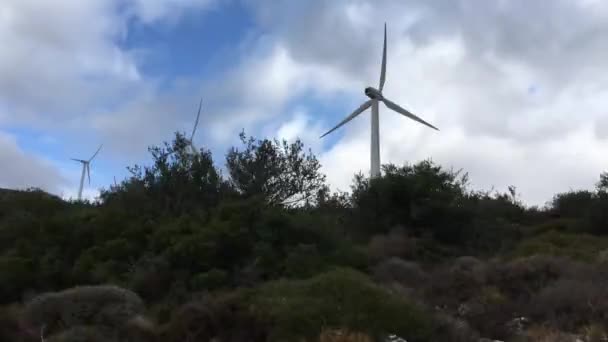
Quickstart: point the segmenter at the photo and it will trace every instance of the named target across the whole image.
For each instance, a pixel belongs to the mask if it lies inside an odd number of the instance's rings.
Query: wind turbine
[[[371,87],[365,88],[364,92],[370,99],[365,102],[336,126],[321,136],[322,138],[345,124],[359,115],[368,108],[372,107],[371,126],[371,168],[370,173],[372,179],[380,176],[380,161],[379,140],[380,136],[379,131],[379,102],[383,102],[388,108],[409,118],[425,125],[438,131],[439,129],[415,115],[393,102],[383,96],[382,91],[384,86],[386,74],[386,61],[387,45],[386,22],[384,28],[384,41],[380,80],[378,89]]]
[[[190,138],[186,140],[188,145],[190,148],[192,153],[194,154],[198,154],[199,152],[196,148],[193,143],[193,139],[196,132],[201,112],[202,104],[202,97],[199,104],[199,106],[198,113],[195,122]]]
[[[85,175],[85,173],[87,174],[88,178],[88,182],[90,185],[90,164],[93,159],[94,159],[101,149],[103,145],[100,145],[96,152],[87,160],[78,159],[72,158],[70,159],[81,163],[82,163],[82,170],[79,188],[78,195],[78,200],[79,202],[82,198],[82,194]]]

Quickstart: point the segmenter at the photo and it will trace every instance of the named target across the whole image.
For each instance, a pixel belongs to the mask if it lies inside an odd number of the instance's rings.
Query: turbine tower
[[[78,194],[78,201],[81,201],[85,175],[86,172],[86,175],[87,173],[89,185],[90,183],[90,164],[92,160],[96,157],[102,147],[102,145],[100,145],[96,152],[87,160],[86,160],[71,158],[73,160],[82,163],[82,170]]]
[[[199,104],[199,106],[198,113],[195,122],[190,138],[191,139],[187,139],[188,146],[189,146],[192,153],[194,154],[198,154],[199,152],[196,148],[193,143],[193,139],[197,129],[201,112],[202,104],[202,97]]]
[[[395,103],[384,97],[382,92],[385,82],[386,75],[387,43],[386,22],[384,28],[384,40],[382,60],[379,86],[378,90],[372,87],[365,88],[364,92],[370,99],[365,102],[336,126],[321,136],[322,138],[342,126],[362,113],[362,112],[371,107],[372,111],[371,120],[371,166],[370,175],[372,179],[380,176],[380,151],[379,142],[380,138],[379,129],[379,102],[383,102],[388,108],[409,118],[425,125],[438,131],[439,129],[403,108]]]

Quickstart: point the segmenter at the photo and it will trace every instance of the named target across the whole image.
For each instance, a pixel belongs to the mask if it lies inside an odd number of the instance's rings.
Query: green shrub
[[[298,278],[305,278],[310,277],[322,271],[325,266],[324,262],[315,245],[308,245],[300,244],[288,253],[287,257],[284,262],[284,274],[289,277]]]
[[[140,295],[147,301],[155,301],[161,299],[165,296],[171,285],[172,277],[171,266],[165,258],[158,256],[147,256],[141,258],[136,262],[128,276],[127,282],[130,288]]]
[[[588,261],[590,262],[595,260],[599,252],[608,248],[608,238],[600,237],[587,234],[578,234],[553,231],[550,231],[534,237],[524,240],[516,246],[515,250],[511,253],[512,257],[526,257],[536,255],[565,256],[577,260]]]
[[[349,242],[345,242],[337,246],[335,250],[330,254],[328,259],[329,263],[339,266],[353,268],[362,271],[367,270],[370,264],[370,256],[365,247],[358,246],[353,244]]]
[[[218,269],[213,269],[207,272],[195,275],[191,281],[191,288],[194,290],[207,290],[212,291],[227,286],[229,279],[228,274],[226,271]]]
[[[268,283],[248,293],[247,302],[254,314],[272,323],[273,329],[270,334],[270,339],[274,341],[293,341],[303,338],[313,338],[318,336],[324,328],[346,328],[350,330],[364,332],[376,336],[395,334],[402,336],[409,341],[426,341],[431,333],[431,318],[425,311],[403,298],[393,296],[380,287],[374,284],[364,275],[355,271],[346,269],[338,269],[307,280],[293,281],[284,280]]]
[[[394,228],[386,234],[379,234],[372,237],[368,245],[368,252],[371,259],[377,262],[388,258],[395,257],[422,262],[438,262],[444,260],[449,256],[453,256],[453,253],[443,245],[430,237],[413,237],[408,235],[404,228]]]
[[[66,330],[47,339],[48,342],[122,342],[127,342],[118,338],[115,333],[107,329],[102,329],[89,326],[77,326]]]
[[[28,259],[17,257],[0,257],[0,304],[14,301],[20,298],[23,290],[27,289],[28,285],[31,286],[32,280],[36,278],[33,269],[32,262]]]

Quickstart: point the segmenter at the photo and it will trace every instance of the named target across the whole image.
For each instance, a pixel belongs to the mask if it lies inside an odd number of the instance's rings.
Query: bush
[[[268,325],[252,314],[242,300],[242,292],[236,292],[222,295],[210,296],[185,304],[175,312],[170,322],[160,328],[159,341],[168,342],[197,341],[210,341],[214,340],[225,341],[239,341],[262,342],[267,341],[266,334],[269,329]]]
[[[598,282],[582,279],[561,279],[544,288],[534,297],[529,306],[530,315],[534,320],[546,322],[556,328],[564,329],[568,331],[574,331],[579,327],[593,323],[605,322],[608,317],[608,290],[605,286],[605,282]]]
[[[381,336],[393,333],[404,337],[409,341],[426,341],[430,335],[432,321],[429,315],[420,308],[404,299],[391,295],[380,287],[374,284],[363,274],[347,269],[339,269],[316,276],[308,280],[296,281],[279,281],[268,283],[249,293],[247,301],[255,315],[266,319],[274,326],[269,336],[272,341],[290,341],[302,338],[317,338],[324,328],[342,328],[367,333],[373,336]]]
[[[144,257],[139,259],[137,263],[133,267],[128,277],[127,282],[134,291],[142,296],[146,300],[151,300],[155,301],[164,297],[169,289],[172,281],[171,267],[167,260],[161,257]]]
[[[51,335],[59,330],[92,325],[113,328],[125,326],[133,318],[142,313],[144,308],[142,300],[134,292],[111,285],[101,285],[99,286],[85,286],[77,287],[58,292],[43,294],[30,300],[25,307],[25,319],[29,326],[37,328],[45,326]]]
[[[536,255],[546,255],[568,257],[577,260],[591,262],[595,260],[599,252],[608,248],[608,238],[594,236],[586,234],[578,234],[553,231],[549,231],[540,235],[522,241],[515,249],[512,254],[515,257],[526,257]]]
[[[228,274],[226,271],[218,269],[213,269],[207,272],[198,274],[199,275],[194,276],[191,282],[191,288],[195,290],[207,290],[212,291],[227,286],[229,279]]]
[[[554,214],[559,217],[570,218],[585,218],[588,214],[591,207],[594,201],[594,193],[586,190],[579,191],[573,191],[557,194],[552,201],[552,210]]]
[[[127,342],[118,338],[113,331],[89,326],[77,326],[66,330],[47,339],[48,342],[122,342]]]
[[[21,324],[19,308],[15,306],[10,306],[6,307],[0,307],[0,341],[5,342],[35,342],[40,341],[40,331],[37,329],[29,329]]]
[[[441,342],[447,341],[454,342],[462,342],[479,341],[479,335],[476,331],[472,329],[466,321],[449,315],[440,313],[436,315],[433,337],[432,341]]]
[[[415,240],[410,238],[409,239],[404,229],[393,229],[387,235],[382,234],[376,235],[372,237],[369,243],[369,249],[371,257],[376,260],[380,260],[392,257],[404,257],[411,253],[415,248]]]
[[[339,329],[333,330],[324,330],[321,334],[319,338],[319,342],[373,342],[372,338],[365,334],[356,332],[346,331]]]
[[[375,235],[369,240],[368,248],[371,259],[377,262],[388,258],[395,257],[423,262],[437,262],[443,260],[448,256],[452,256],[452,252],[436,241],[430,238],[422,238],[409,236],[404,228],[395,228],[388,233]]]
[[[527,331],[523,337],[522,341],[529,342],[577,342],[581,340],[575,335],[567,333],[562,331],[541,326],[536,326],[531,328]]]
[[[300,278],[307,278],[321,272],[325,266],[324,261],[320,255],[315,245],[308,245],[300,244],[288,253],[287,257],[284,262],[284,274],[289,277]]]
[[[370,257],[366,248],[352,244],[349,240],[346,242],[338,245],[334,251],[328,256],[328,263],[339,266],[356,269],[360,271],[365,271],[368,269],[370,262]]]
[[[452,307],[456,306],[478,294],[481,289],[485,284],[487,276],[487,267],[483,262],[473,257],[465,256],[456,259],[452,264],[444,265],[432,273],[429,287],[425,290],[427,297],[431,302]]]
[[[426,284],[428,276],[417,263],[396,258],[391,258],[376,265],[373,271],[373,274],[376,280],[383,283],[387,283],[396,282],[402,285],[412,288],[419,288]]]
[[[0,304],[5,304],[20,299],[23,290],[32,285],[32,280],[35,279],[35,275],[33,271],[33,266],[31,261],[27,259],[18,257],[4,257],[0,256]]]
[[[527,300],[537,293],[538,291],[559,278],[565,273],[575,268],[569,260],[563,258],[547,256],[534,256],[530,257],[517,259],[504,264],[497,262],[492,263],[488,269],[488,279],[490,283],[495,285],[503,293],[513,300]]]

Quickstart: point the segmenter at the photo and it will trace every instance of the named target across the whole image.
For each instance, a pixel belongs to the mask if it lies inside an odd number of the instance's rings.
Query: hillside
[[[316,158],[301,144],[241,136],[242,145],[231,149],[225,157],[226,175],[221,173],[209,150],[192,155],[183,136],[178,134],[172,142],[150,148],[152,165],[130,167],[131,177],[102,192],[99,203],[67,202],[38,190],[18,191],[0,189],[0,341],[56,341],[364,341],[387,340],[392,334],[411,341],[476,341],[485,338],[513,341],[601,341],[606,334],[608,256],[608,177],[601,174],[596,190],[556,194],[548,208],[528,208],[518,201],[515,187],[507,194],[473,191],[468,186],[466,174],[454,172],[427,161],[412,165],[385,165],[382,178],[371,180],[355,174],[351,193],[330,193]]]

